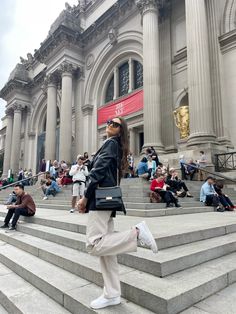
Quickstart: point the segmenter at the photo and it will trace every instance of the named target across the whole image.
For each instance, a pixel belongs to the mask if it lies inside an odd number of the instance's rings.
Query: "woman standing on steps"
[[[89,211],[87,229],[87,242],[86,244],[88,252],[92,255],[99,256],[101,270],[104,282],[103,294],[98,298],[91,302],[92,309],[99,309],[114,305],[120,304],[120,298],[121,292],[120,285],[118,264],[116,255],[129,252],[135,252],[137,249],[137,243],[147,246],[155,253],[157,253],[157,245],[150,231],[145,222],[141,222],[129,230],[120,232],[114,232],[114,223],[113,218],[117,213],[113,210],[96,210],[95,201],[95,191],[98,185],[101,187],[107,187],[116,186],[117,182],[117,168],[119,171],[119,180],[120,182],[122,172],[128,167],[127,162],[127,158],[129,150],[128,139],[128,131],[126,122],[122,117],[117,117],[107,122],[106,132],[107,134],[107,139],[95,155],[91,165],[90,182],[85,195],[78,203],[80,212],[84,212]]]

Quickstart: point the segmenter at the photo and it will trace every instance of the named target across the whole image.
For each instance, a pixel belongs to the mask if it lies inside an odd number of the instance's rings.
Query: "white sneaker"
[[[121,303],[120,297],[110,298],[111,299],[105,298],[103,295],[98,298],[94,300],[90,303],[90,307],[94,309],[99,309],[104,308],[110,306],[117,305]]]
[[[70,211],[70,213],[74,213],[74,209],[72,208]]]
[[[44,199],[42,200],[48,200],[48,197],[46,196],[42,198]]]
[[[146,221],[144,221],[134,226],[139,229],[139,234],[138,239],[140,243],[142,246],[146,246],[152,250],[154,254],[158,252],[158,248],[156,244],[155,240],[151,232],[145,222]]]

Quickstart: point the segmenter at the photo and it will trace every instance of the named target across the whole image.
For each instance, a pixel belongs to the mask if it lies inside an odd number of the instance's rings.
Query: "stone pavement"
[[[120,275],[122,290],[122,305],[100,311],[99,313],[147,313],[170,314],[179,313],[189,307],[187,314],[194,313],[199,310],[198,304],[202,304],[203,300],[225,288],[232,285],[236,280],[236,212],[217,213],[211,208],[210,212],[200,204],[204,210],[196,213],[186,204],[187,214],[179,213],[175,214],[174,209],[171,215],[147,217],[145,219],[153,233],[160,250],[157,255],[144,248],[139,248],[137,252],[117,256],[120,264]],[[70,198],[70,190],[66,188],[61,196],[50,201],[58,205],[63,205],[64,209],[48,209],[45,202],[44,208],[38,208],[36,216],[24,219],[18,224],[18,232],[0,231],[0,279],[8,284],[0,284],[0,302],[5,308],[13,309],[9,313],[47,313],[51,314],[64,313],[82,314],[87,313],[97,313],[89,308],[90,301],[101,293],[102,278],[97,258],[87,254],[85,247],[85,234],[88,214],[71,213],[67,212]],[[115,220],[116,230],[124,230],[134,225],[143,219],[142,217],[118,215]],[[147,184],[138,181],[136,187],[130,185],[137,181],[126,180],[123,184],[124,191],[130,191],[130,198],[138,198],[143,191],[147,192]],[[180,202],[198,202],[197,195],[199,184],[188,182],[195,199],[184,199]],[[30,294],[29,290],[36,295],[39,302],[23,302],[23,296]],[[0,219],[2,222],[6,212],[5,206],[0,205]],[[230,187],[228,191],[234,197],[234,190]],[[147,212],[151,209],[140,209]],[[40,308],[41,304],[45,304],[44,308]],[[66,203],[61,203],[64,197]],[[163,205],[159,210],[164,210]]]

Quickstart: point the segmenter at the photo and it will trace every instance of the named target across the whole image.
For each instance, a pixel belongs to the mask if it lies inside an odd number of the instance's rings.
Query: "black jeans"
[[[229,198],[230,197],[228,197],[224,195],[218,195],[220,202],[224,207],[233,207],[234,205]]]
[[[29,214],[27,208],[13,208],[9,209],[4,221],[5,224],[8,225],[13,215],[12,226],[15,227],[20,216],[20,215],[25,216],[32,216],[35,214]]]
[[[210,195],[206,195],[205,205],[206,204],[208,206],[212,206],[216,207],[219,206],[219,201],[220,203],[219,197],[216,195],[212,194]]]
[[[170,184],[170,188],[175,194],[178,190],[179,191],[183,188],[184,191],[187,192],[188,192],[188,189],[185,183],[186,182],[184,182],[180,180],[176,181],[178,180],[170,180],[169,186]]]
[[[156,193],[158,193],[164,201],[167,205],[168,204],[172,203],[177,204],[178,201],[173,195],[170,191],[164,191],[160,190],[162,191],[156,191]]]

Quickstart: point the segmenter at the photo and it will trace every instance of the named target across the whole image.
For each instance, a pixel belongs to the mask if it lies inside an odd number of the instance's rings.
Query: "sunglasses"
[[[116,122],[112,120],[108,120],[107,122],[107,126],[112,126],[110,127],[116,128],[121,127],[121,124]]]

